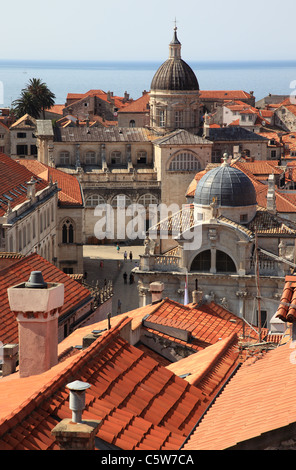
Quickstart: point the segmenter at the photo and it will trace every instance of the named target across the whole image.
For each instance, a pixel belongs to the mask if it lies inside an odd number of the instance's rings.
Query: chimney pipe
[[[58,360],[58,318],[60,309],[64,302],[64,285],[56,283],[48,283],[44,282],[41,271],[32,271],[28,281],[9,288],[7,290],[10,307],[11,311],[15,314],[18,324],[19,346],[19,363],[20,377],[25,377],[42,373],[57,364]]]
[[[77,380],[67,385],[70,391],[69,405],[72,412],[72,419],[64,419],[53,428],[51,432],[55,438],[61,450],[95,450],[95,438],[99,425],[102,422],[98,420],[82,420],[82,412],[85,407],[85,391],[91,386],[88,383]]]
[[[85,391],[91,386],[88,383],[77,380],[68,384],[67,383],[67,387],[70,391],[69,406],[72,411],[72,423],[82,423],[82,412],[85,407]]]
[[[164,289],[164,284],[161,282],[152,282],[150,285],[150,291],[152,298],[152,303],[162,300],[162,293]]]

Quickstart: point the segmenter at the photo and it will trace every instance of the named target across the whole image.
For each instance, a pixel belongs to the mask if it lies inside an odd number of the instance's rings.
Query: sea
[[[91,89],[101,89],[106,92],[111,91],[118,96],[123,96],[126,91],[134,99],[141,97],[144,90],[149,91],[152,79],[156,71],[162,62],[134,62],[62,61],[39,61],[17,60],[0,60],[0,107],[11,107],[13,101],[19,97],[22,89],[25,88],[31,78],[40,78],[55,95],[55,104],[64,104],[68,93],[84,93]],[[296,85],[296,61],[268,61],[231,62],[187,62],[195,73],[201,90],[243,90],[247,92],[253,91],[257,101],[270,94],[289,95],[295,95]]]

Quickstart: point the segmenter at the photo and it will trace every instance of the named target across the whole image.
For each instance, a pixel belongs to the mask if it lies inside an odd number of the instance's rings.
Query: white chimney
[[[150,291],[152,298],[152,303],[160,301],[162,298],[162,293],[164,289],[164,284],[161,282],[153,282],[151,283],[150,284]]]
[[[29,281],[14,286],[7,289],[9,302],[11,311],[15,314],[18,322],[19,346],[19,362],[20,376],[23,377],[34,375],[44,372],[58,363],[58,318],[60,309],[64,302],[64,285],[56,283],[48,283],[44,282],[41,271],[33,271],[30,276]]]

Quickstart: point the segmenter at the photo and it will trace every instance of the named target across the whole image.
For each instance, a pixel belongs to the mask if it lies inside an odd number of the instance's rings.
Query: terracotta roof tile
[[[40,178],[36,179],[36,175],[3,153],[0,153],[0,187],[1,185],[0,194],[0,216],[2,216],[6,213],[8,206],[8,200],[7,196],[9,196],[9,200],[12,208],[26,201],[27,199],[26,183],[33,177],[36,182],[36,192],[41,190],[47,187],[47,182]]]
[[[0,403],[5,402],[5,407],[0,407],[0,447],[25,449],[34,448],[39,449],[54,448],[54,440],[49,431],[54,425],[54,420],[72,416],[68,404],[68,396],[65,387],[69,379],[85,377],[91,385],[86,394],[86,416],[102,420],[98,432],[98,437],[124,449],[136,449],[151,445],[156,449],[179,448],[185,437],[190,431],[200,414],[200,393],[194,387],[161,366],[151,358],[129,344],[120,337],[120,330],[132,320],[127,318],[121,320],[121,324],[107,331],[88,348],[80,352],[73,358],[69,358],[43,374],[23,379],[9,378],[0,382]],[[26,429],[26,440],[20,441],[11,437],[12,426],[19,436]],[[189,416],[182,415],[184,410],[189,410]],[[37,396],[41,397],[36,407]],[[137,366],[141,366],[141,377]],[[106,385],[102,389],[102,380]]]
[[[296,421],[296,407],[290,398],[295,382],[295,364],[290,360],[291,352],[291,344],[289,343],[266,353],[264,357],[251,364],[244,363],[224,389],[188,441],[184,446],[184,450],[214,450],[231,449],[243,441],[256,438],[264,433],[288,426]]]
[[[70,174],[64,172],[55,168],[50,167],[38,161],[35,160],[25,159],[17,161],[23,166],[26,167],[29,171],[43,179],[48,182],[52,179],[53,183],[57,181],[58,186],[61,190],[58,195],[60,205],[72,205],[76,206],[78,205],[83,206],[82,192],[78,181],[76,177]]]

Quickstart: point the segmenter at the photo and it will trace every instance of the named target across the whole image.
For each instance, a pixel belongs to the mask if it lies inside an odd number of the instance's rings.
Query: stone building
[[[26,255],[35,252],[51,262],[57,255],[56,224],[56,211],[58,200],[58,188],[57,184],[51,181],[47,182],[4,154],[0,154],[0,164],[1,168],[0,175],[0,224],[1,232],[0,249],[4,252],[16,252]]]
[[[256,192],[251,180],[244,172],[230,165],[225,158],[223,164],[205,173],[196,186],[194,203],[152,228],[150,232],[151,241],[147,240],[147,248],[135,273],[139,283],[140,305],[150,302],[149,286],[151,282],[160,281],[164,282],[164,295],[176,301],[183,301],[185,284],[187,278],[189,293],[198,288],[207,299],[216,301],[253,324],[258,321],[258,311],[260,311],[262,324],[266,324],[275,313],[275,304],[282,289],[285,275],[290,269],[294,254],[296,230],[294,224],[282,218],[273,211],[257,206]],[[258,283],[260,283],[261,299],[261,308],[257,305]],[[256,274],[257,261],[259,265],[259,279]],[[284,257],[287,262],[278,262]],[[257,242],[259,251],[254,247]]]
[[[84,203],[82,191],[80,184],[75,176],[51,167],[35,160],[23,159],[19,163],[30,171],[35,175],[50,183],[51,181],[56,183],[58,187],[58,198],[56,210],[56,228],[57,246],[55,255],[51,262],[56,265],[59,269],[68,274],[84,274],[83,263],[83,256],[84,208]]]
[[[8,126],[2,122],[0,120],[0,152],[9,155],[10,153],[10,131]]]
[[[37,154],[36,137],[35,133],[36,131],[36,120],[29,115],[27,113],[10,126],[10,155],[12,159],[19,158],[37,158]]]
[[[214,161],[220,162],[224,151],[234,156],[240,152],[254,159],[266,159],[268,139],[240,127],[213,129],[208,129],[205,124],[202,136],[201,95],[198,81],[192,69],[181,57],[181,45],[175,28],[173,38],[169,45],[169,56],[153,75],[149,94],[145,92],[141,98],[131,103],[118,104],[119,122],[123,125],[105,127],[90,125],[85,121],[86,113],[77,115],[76,123],[66,127],[58,126],[53,127],[49,121],[37,121],[38,160],[72,174],[79,179],[85,199],[84,224],[84,243],[93,243],[110,241],[131,240],[131,234],[126,231],[133,216],[126,210],[134,204],[144,206],[144,223],[134,236],[144,239],[146,230],[155,223],[155,214],[149,213],[149,205],[163,205],[181,208],[186,202],[185,194],[188,186],[198,171],[205,169],[207,165]],[[68,95],[67,101],[68,107],[89,104],[88,108],[94,109],[95,96],[104,96],[97,91],[88,92],[84,95]],[[225,91],[220,97],[223,102],[227,99],[241,99],[253,105],[254,95],[237,92],[228,95]],[[97,206],[107,204],[110,209],[107,215],[95,210]]]

